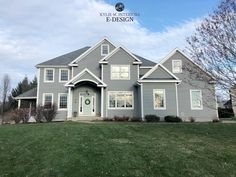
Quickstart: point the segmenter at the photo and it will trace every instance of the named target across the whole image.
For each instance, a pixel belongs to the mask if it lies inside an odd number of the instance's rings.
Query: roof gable
[[[158,64],[155,66],[144,75],[141,77],[139,81],[141,82],[145,80],[165,81],[176,82],[180,82],[179,78],[177,77],[173,74],[166,68],[162,65],[160,64]]]
[[[158,63],[163,64],[168,60],[177,52],[178,52],[182,55],[189,61],[197,67],[202,71],[207,74],[210,78],[214,79],[214,78],[211,74],[206,71],[200,66],[198,64],[191,60],[189,56],[188,56],[178,48],[176,48],[172,51]]]
[[[107,43],[113,46],[114,47],[116,47],[111,41],[106,38],[104,38],[91,47],[85,52],[81,55],[76,58],[71,62],[70,63],[69,65],[72,66],[77,65],[78,62],[88,55],[98,47],[104,43]]]
[[[86,68],[83,70],[74,77],[64,85],[67,87],[74,86],[78,83],[84,81],[89,81],[94,83],[97,84],[98,87],[106,87],[107,85],[94,74],[89,70]]]
[[[112,56],[116,54],[120,51],[122,50],[123,51],[130,56],[135,60],[133,63],[134,64],[142,64],[141,60],[133,54],[123,47],[120,46],[118,47],[111,52],[103,58],[101,59],[99,63],[104,64],[108,63],[108,61]]]

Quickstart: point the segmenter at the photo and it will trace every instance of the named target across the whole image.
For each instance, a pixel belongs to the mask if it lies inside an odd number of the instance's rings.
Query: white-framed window
[[[172,72],[175,73],[182,73],[182,60],[172,60]]]
[[[102,44],[101,47],[101,56],[106,56],[109,52],[109,45],[107,44]]]
[[[164,109],[162,110],[166,109],[166,100],[165,89],[154,89],[153,92],[153,101],[154,109]]]
[[[59,82],[67,82],[69,79],[69,69],[59,69]]]
[[[51,68],[45,68],[44,71],[44,82],[54,82],[54,77],[55,69]]]
[[[49,108],[51,108],[53,103],[53,93],[44,93],[43,96],[43,106]]]
[[[133,109],[134,100],[133,97],[133,92],[131,91],[109,91],[108,94],[108,108],[111,109]]]
[[[67,103],[68,99],[68,94],[66,93],[59,93],[58,96],[58,110],[66,110],[67,108],[67,107],[68,101]]]
[[[111,65],[111,80],[130,80],[130,66],[128,65]]]
[[[190,90],[190,95],[191,109],[194,110],[202,110],[203,108],[202,95],[202,91],[200,90]]]

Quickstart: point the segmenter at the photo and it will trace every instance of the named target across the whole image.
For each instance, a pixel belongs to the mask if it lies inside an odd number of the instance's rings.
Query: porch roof
[[[34,89],[31,89],[21,94],[16,97],[13,98],[17,100],[22,99],[37,99],[37,88],[32,88]]]
[[[86,68],[83,70],[69,81],[64,85],[67,87],[73,87],[77,84],[81,82],[85,82],[84,81],[95,83],[97,86],[98,87],[106,87],[107,85],[100,79],[88,69]]]

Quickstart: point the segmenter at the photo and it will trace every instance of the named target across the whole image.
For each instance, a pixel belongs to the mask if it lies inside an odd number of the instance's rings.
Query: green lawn
[[[68,177],[72,176],[79,177],[99,177],[128,176],[133,177],[138,176],[143,177],[174,176],[172,177],[182,176],[198,176],[202,177],[207,176],[231,177],[236,176],[236,124],[208,123],[197,123],[189,124],[183,123],[177,124],[159,123],[155,124],[135,123],[98,123],[94,124],[72,123],[43,123],[45,124],[19,125],[12,125],[0,126],[0,176],[7,176],[18,177],[25,176],[40,177],[55,176]]]

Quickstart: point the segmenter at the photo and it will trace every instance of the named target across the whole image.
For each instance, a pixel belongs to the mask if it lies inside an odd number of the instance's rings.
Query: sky
[[[37,71],[35,65],[44,61],[86,46],[91,46],[106,36],[115,44],[124,46],[132,52],[157,62],[175,48],[185,49],[186,45],[186,38],[192,35],[196,27],[200,24],[203,19],[217,7],[219,0],[147,0],[125,0],[121,1],[109,0],[21,0],[14,0],[8,1],[4,0],[0,0],[0,58],[1,62],[0,67],[0,80],[6,73],[10,75],[12,88],[14,88],[18,82],[27,76],[31,79],[36,75]],[[117,2],[121,2],[126,6],[123,12],[132,13],[139,13],[141,16],[135,17],[135,22],[106,22],[104,17],[100,16],[100,13],[112,13],[116,12],[114,7]]]

